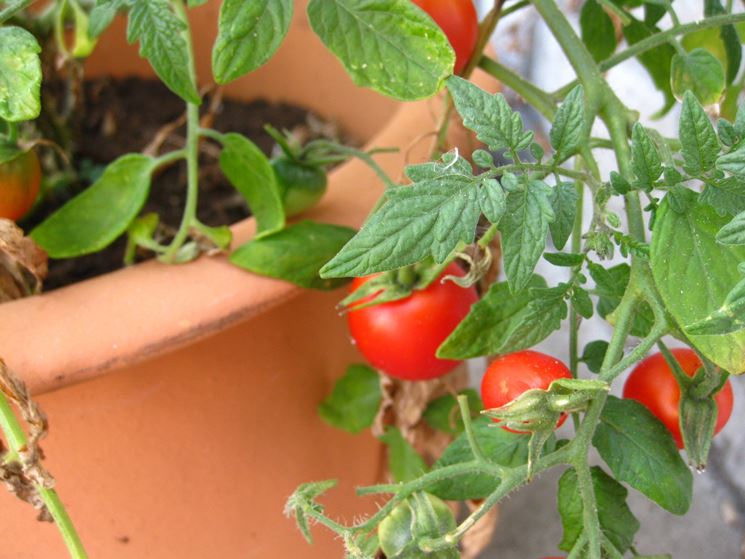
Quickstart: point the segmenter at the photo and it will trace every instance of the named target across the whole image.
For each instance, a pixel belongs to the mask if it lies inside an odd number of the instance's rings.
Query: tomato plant
[[[478,298],[475,288],[462,288],[450,281],[441,281],[445,275],[463,276],[464,272],[457,264],[451,263],[437,279],[424,289],[414,291],[407,298],[358,309],[352,308],[347,315],[350,332],[358,349],[372,365],[395,377],[408,380],[425,380],[442,376],[455,368],[460,361],[437,358],[435,354],[438,347],[468,313],[471,306]],[[351,290],[355,290],[375,276],[354,279]]]
[[[303,164],[281,156],[272,160],[272,167],[276,176],[284,207],[285,213],[288,217],[301,213],[318,203],[325,193],[327,188],[327,179],[325,171],[318,167]]]
[[[641,361],[633,370],[626,381],[623,391],[623,396],[638,401],[644,405],[669,429],[679,448],[683,448],[683,442],[679,414],[680,388],[662,353],[656,353]],[[731,416],[734,397],[731,383],[728,379],[715,398],[718,410],[715,428],[715,434],[722,430]],[[676,348],[671,351],[681,368],[689,377],[693,377],[702,364],[695,352],[687,348]]]
[[[465,68],[474,51],[478,37],[478,18],[472,0],[413,0],[413,2],[429,14],[432,18],[443,30],[456,53],[456,61],[454,71],[457,75]]]
[[[482,380],[481,387],[481,396],[485,409],[499,408],[515,400],[525,392],[532,389],[546,390],[553,381],[563,378],[572,378],[571,371],[560,361],[546,354],[530,350],[526,350],[501,356],[494,360],[488,368]],[[566,420],[566,415],[562,415],[555,427],[559,427]]]
[[[0,217],[16,221],[23,217],[32,207],[38,195],[40,189],[42,174],[40,163],[36,154],[33,150],[29,150],[4,163],[0,164]]]

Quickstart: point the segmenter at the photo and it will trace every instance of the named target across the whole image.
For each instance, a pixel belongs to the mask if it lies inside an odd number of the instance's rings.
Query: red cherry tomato
[[[475,288],[462,288],[451,282],[441,282],[443,275],[463,276],[464,272],[457,264],[451,263],[439,278],[433,282],[425,289],[414,291],[408,298],[350,311],[347,315],[351,334],[359,350],[372,365],[395,377],[406,380],[422,380],[440,377],[453,369],[460,361],[438,359],[435,355],[436,350],[468,313],[472,304],[476,302],[478,298]],[[351,285],[353,291],[374,276],[356,278]]]
[[[655,353],[642,361],[633,369],[624,386],[623,397],[636,400],[645,406],[670,430],[679,448],[684,447],[679,422],[679,410],[680,390],[676,380],[661,353]],[[715,397],[718,409],[717,421],[715,427],[715,434],[721,431],[731,415],[733,404],[733,390],[728,379],[724,386]],[[701,366],[701,361],[693,350],[685,348],[671,349],[671,351],[685,373],[692,377]]]
[[[570,370],[560,361],[551,356],[533,350],[525,350],[501,356],[492,362],[486,372],[481,385],[481,393],[484,409],[499,408],[518,398],[526,391],[532,389],[547,389],[553,381],[562,378],[572,378]],[[558,428],[565,420],[567,415],[562,415],[557,424]],[[509,431],[518,433],[522,432],[503,427]]]
[[[15,221],[24,216],[33,205],[39,192],[41,181],[41,167],[37,156],[34,151],[30,150],[19,155],[13,159],[0,165],[0,217]]]
[[[472,0],[413,0],[413,2],[429,14],[432,19],[438,24],[447,37],[456,54],[454,73],[459,74],[465,67],[473,53],[478,37],[478,17]]]

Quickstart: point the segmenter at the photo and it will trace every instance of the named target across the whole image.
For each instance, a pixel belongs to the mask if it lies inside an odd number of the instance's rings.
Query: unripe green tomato
[[[418,541],[425,537],[436,538],[456,528],[456,521],[448,505],[437,497],[424,493],[416,493],[395,507],[387,517],[379,524],[378,531],[380,546],[388,559],[458,559],[460,555],[456,548],[440,550],[429,553],[422,552],[418,547]]]
[[[325,171],[318,167],[303,165],[283,156],[281,156],[271,161],[280,190],[286,216],[292,216],[307,210],[319,202],[327,190],[327,179]]]

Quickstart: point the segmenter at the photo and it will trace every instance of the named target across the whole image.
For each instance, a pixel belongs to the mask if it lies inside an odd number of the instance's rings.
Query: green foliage
[[[53,214],[31,232],[31,237],[53,258],[70,258],[98,251],[110,244],[125,231],[138,214],[144,204],[149,192],[152,173],[155,167],[155,160],[149,157],[131,154],[121,157],[107,167],[100,179]]]
[[[435,399],[429,402],[422,415],[422,419],[432,428],[449,434],[454,435],[461,433],[464,428],[464,424],[459,412],[459,406],[456,399],[453,395],[449,394]],[[470,411],[477,414],[483,407],[480,397],[475,390],[467,389],[458,393],[467,396]]]
[[[633,543],[635,535],[641,525],[629,508],[626,502],[628,491],[599,467],[592,467],[591,471],[592,483],[596,501],[598,518],[603,533],[621,554],[625,553]],[[565,551],[571,551],[582,532],[584,526],[582,502],[575,470],[569,469],[564,473],[559,481],[558,506],[565,535],[558,547]]]
[[[331,279],[324,279],[319,276],[320,268],[341,249],[355,234],[355,230],[347,227],[313,222],[306,220],[273,232],[258,236],[236,249],[230,256],[231,262],[244,269],[266,276],[288,281],[304,288],[327,290],[335,289],[344,284],[347,280]]]
[[[585,119],[586,109],[584,99],[584,89],[580,86],[576,86],[567,96],[557,112],[550,133],[551,144],[556,152],[554,157],[556,161],[562,161],[575,154],[578,149],[586,142],[587,130]]]
[[[692,92],[702,104],[708,106],[718,103],[724,93],[726,84],[724,70],[720,62],[708,51],[700,47],[686,54],[677,54],[673,57],[671,69],[671,78],[672,90],[677,99],[683,99],[685,92]]]
[[[35,119],[41,111],[40,92],[42,75],[40,55],[41,48],[36,39],[31,33],[18,27],[9,27],[0,27],[0,119],[11,122],[17,122]]]
[[[681,515],[688,511],[692,497],[692,474],[681,458],[669,431],[644,406],[633,400],[621,400],[611,396],[607,401],[592,442],[609,467],[615,478],[628,484],[670,512]]]
[[[437,25],[419,9],[407,0],[311,0],[308,6],[308,15],[311,26],[328,48],[339,58],[354,81],[359,85],[366,86],[386,95],[403,100],[414,100],[428,97],[440,90],[446,77],[451,74],[455,60],[455,55],[446,37]]]
[[[385,431],[378,439],[387,446],[388,454],[388,468],[395,482],[399,483],[413,480],[420,476],[428,470],[427,466],[423,459],[410,444],[406,441],[398,428],[391,426],[387,426]]]
[[[577,212],[577,204],[579,197],[576,187],[574,183],[561,182],[552,189],[551,202],[555,217],[553,221],[549,223],[549,228],[554,246],[560,250],[564,248],[572,232]]]
[[[595,60],[598,62],[608,58],[615,50],[617,45],[615,28],[610,17],[597,0],[586,0],[583,5],[580,14],[580,26],[582,39]]]
[[[224,0],[220,8],[220,15],[218,25],[218,36],[213,49],[212,62],[215,79],[220,84],[228,83],[258,68],[268,61],[279,47],[288,31],[293,13],[293,0]]]
[[[687,91],[684,96],[681,114],[679,131],[685,171],[694,177],[709,171],[713,168],[719,154],[719,143],[713,126],[707,115],[693,93]]]
[[[197,105],[201,103],[194,76],[192,74],[189,49],[183,34],[187,26],[174,12],[171,3],[167,0],[131,0],[127,33],[128,41],[132,43],[139,41],[141,55],[148,59],[159,78],[175,93],[186,101]]]
[[[380,386],[380,376],[376,371],[363,364],[357,364],[348,366],[345,375],[336,382],[332,392],[318,407],[319,414],[326,422],[335,427],[353,433],[357,433],[372,426],[382,399],[382,392]]]

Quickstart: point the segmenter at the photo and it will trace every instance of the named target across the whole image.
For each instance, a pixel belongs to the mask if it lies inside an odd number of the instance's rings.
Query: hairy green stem
[[[472,452],[476,460],[482,462],[486,461],[486,459],[480,445],[475,436],[472,423],[470,420],[470,409],[467,395],[459,395],[457,399],[463,421],[467,439]]]
[[[57,525],[71,558],[76,559],[87,559],[88,556],[73,524],[65,508],[54,489],[46,488],[39,484],[34,484],[40,497]],[[16,457],[20,456],[23,450],[27,448],[27,441],[26,436],[5,395],[0,392],[0,425],[12,454]]]

